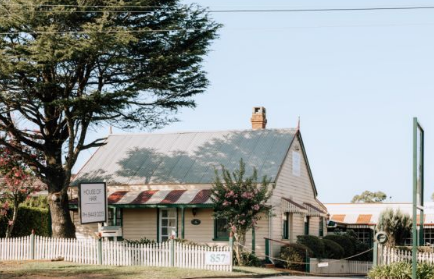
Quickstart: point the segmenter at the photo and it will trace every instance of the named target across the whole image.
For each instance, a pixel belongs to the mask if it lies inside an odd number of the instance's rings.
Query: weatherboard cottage
[[[230,170],[237,169],[241,158],[246,162],[246,175],[251,175],[254,166],[260,179],[264,174],[271,178],[276,187],[269,202],[273,209],[268,216],[263,216],[254,231],[249,233],[247,241],[249,249],[253,248],[260,257],[266,253],[277,254],[283,242],[295,242],[296,236],[306,234],[321,236],[326,232],[326,209],[317,199],[317,192],[299,129],[266,129],[266,112],[264,107],[255,107],[251,118],[252,130],[208,132],[195,132],[110,135],[105,145],[99,148],[74,178],[72,190],[82,182],[106,182],[108,191],[109,225],[121,226],[124,239],[146,238],[160,242],[168,239],[173,232],[179,237],[202,243],[219,243],[227,241],[229,233],[225,228],[226,220],[215,220],[212,215],[213,207],[210,197],[216,169],[223,165]],[[95,224],[80,225],[75,196],[71,198],[71,212],[76,228],[78,238],[93,237],[99,226]],[[266,251],[266,239],[272,239],[268,243]]]

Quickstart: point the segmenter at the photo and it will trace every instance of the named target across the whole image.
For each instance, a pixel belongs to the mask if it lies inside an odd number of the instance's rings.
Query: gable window
[[[289,239],[289,226],[290,228],[289,214],[290,213],[286,212],[281,216],[283,216],[282,221],[283,221],[282,228],[283,229],[282,234],[282,239]]]
[[[319,236],[322,237],[324,236],[324,219],[325,218],[321,217],[319,219]]]
[[[226,227],[226,226],[228,223],[227,219],[223,218],[218,218],[220,219],[215,218],[214,221],[214,239],[212,240],[219,241],[228,241],[229,239],[229,231]]]
[[[305,235],[309,235],[309,228],[310,216],[305,216],[304,220],[304,224],[305,228],[304,229],[304,233]]]

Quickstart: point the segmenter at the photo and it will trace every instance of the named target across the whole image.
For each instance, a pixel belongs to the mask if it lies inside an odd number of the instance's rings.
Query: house
[[[381,212],[387,209],[399,210],[402,212],[412,216],[412,203],[324,203],[330,215],[330,218],[327,230],[330,234],[336,231],[342,231],[353,230],[356,234],[358,239],[368,244],[372,245],[375,232],[375,227],[378,221]],[[425,203],[424,210],[424,239],[422,243],[427,243],[434,244],[434,203]],[[412,241],[410,237],[404,241],[406,244],[411,245]],[[420,216],[417,214],[417,224],[420,225]]]
[[[144,237],[161,242],[165,240],[174,232],[180,237],[197,242],[210,243],[221,243],[229,240],[225,220],[215,220],[212,215],[213,207],[210,197],[216,169],[223,165],[230,170],[237,169],[241,158],[246,162],[246,175],[251,175],[254,166],[257,170],[259,179],[264,175],[271,177],[276,186],[270,201],[273,211],[267,216],[263,216],[255,230],[248,233],[247,243],[260,255],[265,253],[265,238],[276,240],[271,246],[273,254],[278,253],[281,242],[294,242],[297,235],[309,234],[318,236],[325,233],[326,208],[317,200],[317,192],[299,129],[266,129],[266,110],[262,107],[254,107],[251,120],[252,129],[239,131],[195,132],[110,135],[104,146],[100,147],[78,173],[73,185],[77,186],[82,182],[106,182],[108,190],[109,224],[122,226],[123,237],[127,239],[139,239]],[[91,237],[97,230],[97,225],[80,225],[79,216],[75,208],[72,215],[77,228],[77,237]]]

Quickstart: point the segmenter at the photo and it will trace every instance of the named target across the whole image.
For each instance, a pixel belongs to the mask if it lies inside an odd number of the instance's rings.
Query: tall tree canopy
[[[52,221],[53,237],[75,237],[75,231],[68,209],[67,188],[70,182],[71,171],[81,151],[102,145],[104,138],[88,142],[85,137],[90,127],[107,124],[126,129],[136,127],[148,129],[157,128],[176,120],[173,115],[180,107],[195,107],[192,97],[204,91],[208,83],[201,64],[212,40],[216,38],[219,25],[209,18],[206,10],[194,5],[190,6],[181,5],[178,0],[137,0],[133,1],[103,0],[9,0],[0,2],[0,129],[2,133],[0,143],[21,156],[24,161],[48,187]],[[21,144],[10,145],[11,136]]]
[[[379,191],[375,192],[365,191],[359,195],[355,195],[351,201],[351,203],[380,203],[386,199],[387,197],[387,195],[383,192]]]

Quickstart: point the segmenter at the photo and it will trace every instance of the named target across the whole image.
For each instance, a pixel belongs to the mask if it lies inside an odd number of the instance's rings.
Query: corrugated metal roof
[[[237,169],[241,158],[246,162],[246,175],[251,175],[255,166],[257,170],[259,179],[265,174],[275,180],[277,175],[296,132],[296,129],[266,129],[263,130],[225,131],[215,132],[195,132],[160,134],[138,134],[110,135],[107,140],[107,144],[99,148],[77,175],[73,184],[77,184],[81,181],[103,181],[118,185],[163,184],[208,184],[213,182],[214,176],[214,169],[223,165],[229,170]]]

